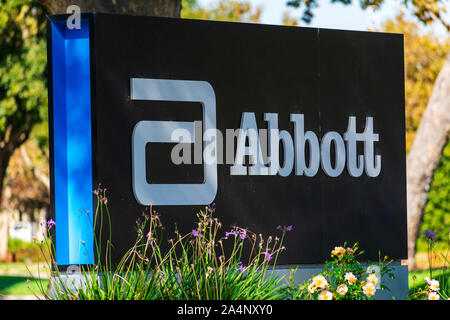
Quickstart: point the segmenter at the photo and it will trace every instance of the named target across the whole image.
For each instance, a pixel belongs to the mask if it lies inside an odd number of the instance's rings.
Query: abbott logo
[[[146,154],[145,150],[147,143],[153,142],[166,143],[181,142],[174,137],[175,132],[185,132],[185,137],[192,137],[182,143],[195,143],[194,122],[164,121],[144,121],[137,122],[133,130],[132,137],[132,168],[133,190],[136,199],[142,205],[206,205],[212,203],[217,193],[217,161],[208,161],[204,163],[204,181],[200,184],[164,184],[148,183],[146,179]],[[202,81],[147,79],[132,78],[130,82],[130,95],[132,100],[174,101],[187,102],[198,102],[202,104],[203,122],[203,132],[216,132],[216,102],[214,90],[208,82]],[[207,140],[203,139],[203,149],[213,150],[212,154],[216,155],[216,138]]]

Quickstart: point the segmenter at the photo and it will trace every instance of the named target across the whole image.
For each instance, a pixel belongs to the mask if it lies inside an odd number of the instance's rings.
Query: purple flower
[[[54,220],[52,219],[51,219],[47,221],[42,221],[40,224],[41,227],[43,228],[47,228],[47,231],[51,229],[56,224]]]
[[[237,265],[238,265],[239,271],[242,272],[245,270],[245,266],[243,266],[243,264],[240,260]]]
[[[231,235],[235,235],[234,236],[238,235],[238,233],[235,229],[234,231],[230,231],[225,233],[225,236],[228,237]]]
[[[269,262],[272,258],[272,254],[267,251],[265,252],[260,253],[264,255],[265,255],[265,259]]]
[[[198,232],[198,231],[194,229],[193,231],[192,229],[192,232],[193,236],[199,239],[202,238],[202,234]]]
[[[279,225],[278,227],[277,225],[277,230],[281,230],[283,232],[292,231],[293,227],[292,225],[287,226],[283,226]]]
[[[436,233],[429,230],[427,230],[422,233],[428,238],[432,240],[435,238],[436,234]]]
[[[228,237],[232,235],[241,237],[239,238],[243,240],[247,237],[247,230],[243,229],[236,229],[225,233],[225,236]]]

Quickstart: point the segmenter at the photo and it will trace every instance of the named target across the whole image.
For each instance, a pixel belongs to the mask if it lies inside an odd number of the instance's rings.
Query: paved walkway
[[[37,297],[33,295],[8,295],[4,296],[0,296],[0,300],[36,300],[43,299],[43,297]]]

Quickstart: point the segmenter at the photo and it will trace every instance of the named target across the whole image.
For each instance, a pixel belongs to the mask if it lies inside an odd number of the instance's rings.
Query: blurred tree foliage
[[[405,20],[403,11],[393,19],[386,21],[382,27],[383,32],[404,33],[405,61],[406,143],[407,151],[411,147],[423,114],[426,108],[432,92],[435,81],[450,50],[450,38],[441,40],[432,34],[423,34],[416,23]],[[450,221],[450,144],[447,143],[438,166],[435,171],[428,195],[420,230],[420,234],[426,230],[431,230],[437,233],[436,240],[441,248],[445,247],[449,235]],[[420,236],[417,242],[417,251],[426,251],[427,247],[426,240]]]
[[[48,210],[50,205],[48,179],[49,173],[49,167],[47,158],[43,156],[41,151],[35,139],[29,139],[19,148],[17,148],[10,160],[8,168],[7,176],[4,182],[5,186],[3,202],[3,207],[7,207],[10,210],[14,209],[23,214],[27,214],[31,217],[33,221],[40,217],[35,217],[36,210],[44,208]],[[47,180],[44,182],[41,180]]]
[[[282,20],[282,24],[286,26],[298,26],[299,23],[297,18],[290,15],[288,11],[287,11],[283,13]]]
[[[405,20],[403,11],[393,19],[386,21],[382,27],[382,31],[387,32],[404,34],[405,83],[406,117],[406,148],[409,150],[413,142],[423,114],[426,108],[433,89],[435,81],[441,69],[446,57],[450,52],[450,42],[449,38],[442,40],[430,33],[425,34],[421,33],[419,25],[413,22]]]
[[[36,131],[36,135],[42,146],[46,146],[48,137],[46,131],[47,109],[46,61],[47,57],[46,50],[46,23],[45,12],[39,4],[32,0],[0,0],[0,199],[4,198],[4,182],[10,160],[15,151],[27,140],[36,124],[43,123]],[[0,259],[4,259],[7,255],[8,227],[8,221],[7,214],[3,211],[0,215]],[[22,185],[16,192],[21,194],[26,186]]]
[[[248,1],[221,0],[221,1],[217,0],[208,7],[201,7],[196,0],[182,0],[182,6],[181,17],[188,19],[197,19],[221,21],[242,22],[247,22],[258,23],[260,18],[261,12],[260,8],[253,9]]]
[[[8,239],[8,251],[12,256],[12,262],[20,262],[28,264],[32,262],[44,262],[49,260],[45,260],[48,256],[47,252],[43,253],[40,248],[46,248],[43,246],[41,247],[39,243],[33,242],[28,242],[18,239]]]
[[[446,5],[448,5],[448,0],[398,0],[398,3],[409,9],[414,16],[424,23],[432,23],[437,20],[441,23],[450,31],[450,22],[445,20],[443,15],[446,11]],[[322,0],[288,0],[287,5],[296,8],[303,8],[302,16],[301,18],[304,22],[309,23],[311,22],[314,16],[313,11],[319,7],[319,3]],[[359,2],[361,8],[364,9],[371,8],[375,10],[379,9],[387,0],[354,0]],[[340,3],[345,5],[349,5],[353,3],[353,0],[328,0],[331,3]]]
[[[47,144],[47,132],[46,127],[47,111],[46,62],[47,58],[46,53],[45,28],[46,24],[44,11],[39,4],[31,0],[2,0],[0,14],[0,165],[0,177],[2,182],[10,158],[16,148],[26,141],[35,125],[39,123],[43,123],[35,132],[38,139],[42,146]]]

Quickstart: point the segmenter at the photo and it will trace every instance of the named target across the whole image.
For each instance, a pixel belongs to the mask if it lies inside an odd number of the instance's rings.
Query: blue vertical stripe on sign
[[[53,93],[54,188],[56,233],[56,261],[58,265],[85,264],[90,264],[94,262],[93,251],[94,244],[93,223],[93,201],[91,123],[90,49],[89,28],[89,19],[81,19],[81,29],[67,29],[65,20],[52,21],[51,30]]]

